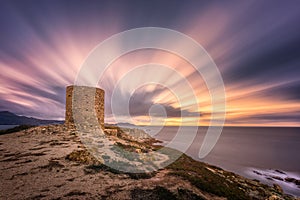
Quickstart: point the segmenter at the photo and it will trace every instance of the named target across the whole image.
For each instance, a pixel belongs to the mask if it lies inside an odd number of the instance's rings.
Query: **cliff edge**
[[[38,126],[10,134],[0,135],[0,168],[1,172],[0,193],[0,199],[267,199],[271,200],[280,199],[297,199],[284,193],[278,185],[272,187],[262,184],[255,180],[250,180],[208,164],[196,161],[184,154],[173,163],[165,168],[155,172],[134,174],[128,173],[123,173],[108,167],[93,157],[81,142],[74,129],[61,125]],[[155,151],[158,146],[154,145],[157,141],[143,135],[143,140],[137,140],[130,136],[130,130],[122,130],[117,127],[109,127],[118,130],[109,136],[119,146],[137,152],[142,152],[148,149]],[[137,134],[137,130],[132,132]]]

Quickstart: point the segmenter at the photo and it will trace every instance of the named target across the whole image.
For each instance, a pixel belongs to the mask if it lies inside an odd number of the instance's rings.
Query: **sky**
[[[0,110],[6,110],[17,114],[46,119],[64,119],[65,109],[65,87],[73,84],[82,64],[92,49],[110,36],[130,29],[144,27],[162,27],[182,32],[201,44],[217,65],[224,82],[226,93],[226,126],[300,126],[300,30],[299,26],[300,14],[300,2],[295,0],[281,1],[268,0],[262,1],[180,1],[154,0],[128,1],[124,0],[108,1],[44,1],[13,1],[0,1]],[[105,89],[105,121],[109,123],[117,122],[112,114],[111,99],[114,89],[119,91],[118,103],[121,107],[125,105],[129,95],[130,101],[128,105],[131,116],[122,115],[118,116],[119,122],[128,122],[129,117],[133,123],[143,125],[151,124],[180,125],[208,125],[211,117],[211,99],[205,83],[189,62],[169,52],[151,49],[131,52],[119,58],[111,64],[103,76],[99,78],[98,87]],[[135,67],[149,63],[159,63],[181,75],[177,76],[169,70],[158,69],[154,66],[139,70]],[[134,88],[144,77],[156,79],[160,84],[149,84]],[[197,97],[197,102],[191,103],[191,95],[185,86],[185,82],[189,83]],[[116,88],[117,83],[134,69],[128,81],[124,81]],[[177,93],[165,86],[171,81]],[[180,48],[188,48],[178,42]],[[178,97],[183,100],[178,102]],[[116,49],[121,47],[110,47]]]

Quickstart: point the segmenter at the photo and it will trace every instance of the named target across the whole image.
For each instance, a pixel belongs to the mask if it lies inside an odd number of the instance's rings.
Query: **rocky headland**
[[[292,196],[285,194],[277,184],[272,187],[262,184],[258,181],[244,178],[236,174],[208,164],[196,161],[184,154],[171,164],[164,168],[154,172],[146,173],[124,173],[107,166],[90,154],[81,141],[75,129],[62,125],[49,125],[29,128],[12,133],[0,135],[0,168],[1,172],[0,199],[266,199],[270,200],[281,199],[298,199]],[[126,150],[141,153],[150,151],[154,152],[161,147],[154,144],[158,142],[137,130],[123,129],[116,127],[107,127],[106,133],[111,142]]]

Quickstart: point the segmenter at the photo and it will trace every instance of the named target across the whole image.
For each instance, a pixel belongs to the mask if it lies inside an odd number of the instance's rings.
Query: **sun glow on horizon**
[[[73,84],[83,62],[93,48],[112,35],[134,27],[149,26],[162,26],[177,30],[189,36],[202,45],[216,63],[224,80],[226,92],[226,117],[225,126],[300,126],[300,112],[299,93],[296,92],[300,84],[298,66],[299,58],[294,58],[289,45],[298,42],[297,33],[291,25],[295,18],[296,14],[292,12],[280,17],[274,22],[273,17],[261,17],[261,20],[252,20],[252,14],[257,7],[248,2],[241,2],[238,9],[229,6],[224,8],[216,4],[211,4],[199,12],[186,12],[177,16],[175,25],[172,25],[173,16],[165,22],[163,16],[160,23],[153,23],[150,19],[142,18],[150,23],[140,24],[134,21],[131,13],[113,5],[106,11],[99,12],[83,5],[80,15],[75,5],[70,10],[60,9],[55,12],[37,9],[32,13],[29,7],[22,12],[13,6],[5,7],[9,12],[1,40],[0,55],[0,110],[9,110],[17,114],[46,119],[63,119],[65,112],[65,86]],[[122,83],[118,89],[121,94],[119,100],[120,108],[124,105],[123,100],[130,95],[130,110],[131,116],[119,116],[122,122],[129,122],[129,117],[136,125],[197,126],[209,126],[212,113],[211,98],[204,80],[187,61],[180,57],[171,53],[158,50],[149,49],[129,53],[119,58],[113,62],[103,76],[99,78],[98,86],[106,91],[105,103],[106,122],[114,123],[111,106],[112,91],[119,80],[131,70],[146,63],[159,63],[169,69],[153,70],[150,65],[148,70],[132,72],[132,79]],[[159,113],[149,116],[149,108],[154,105],[162,105],[165,109],[167,117]],[[133,88],[138,83],[147,78],[161,81],[161,85],[150,84],[139,88]],[[184,50],[188,53],[193,54],[185,44],[179,41],[173,45]],[[119,50],[124,44],[120,43],[119,46],[110,47],[106,53]],[[283,39],[278,39],[273,32],[280,32]],[[194,94],[188,92],[186,81],[193,90]],[[277,8],[269,11],[271,16],[277,13]],[[173,92],[162,84],[172,85]],[[245,13],[240,12],[241,8],[247,8]],[[92,77],[93,71],[87,77],[87,81]],[[136,91],[132,94],[128,93],[132,90]]]

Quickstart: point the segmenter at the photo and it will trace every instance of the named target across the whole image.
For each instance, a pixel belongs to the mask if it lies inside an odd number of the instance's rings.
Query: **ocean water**
[[[0,125],[0,130],[3,130],[12,128],[17,126],[19,125]]]
[[[218,166],[226,170],[231,171],[251,179],[257,179],[266,184],[272,185],[275,183],[280,185],[285,192],[296,196],[300,196],[300,186],[298,186],[293,182],[286,181],[285,178],[293,178],[300,181],[300,128],[282,128],[243,127],[224,127],[221,136],[211,152],[203,159],[199,159],[198,154],[208,127],[199,127],[196,136],[185,153],[197,160]],[[167,144],[172,140],[178,131],[178,127],[165,127],[159,131],[159,127],[143,127],[144,130],[151,135]],[[193,127],[184,127],[182,133],[183,134],[192,134]],[[176,148],[183,144],[177,144],[171,147]]]

